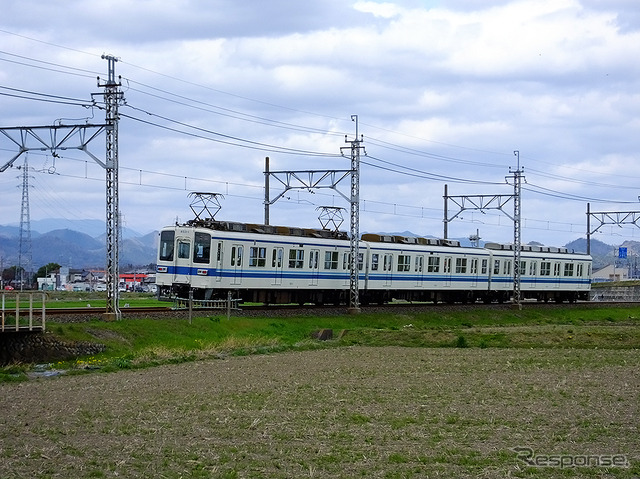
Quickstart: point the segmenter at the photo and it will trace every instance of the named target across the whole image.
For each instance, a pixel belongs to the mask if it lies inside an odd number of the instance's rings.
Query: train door
[[[536,289],[538,284],[538,263],[534,260],[530,260],[528,266],[528,277],[526,278],[526,282],[527,288],[532,289]]]
[[[242,282],[243,254],[243,245],[237,244],[232,244],[231,251],[231,256],[230,260],[231,266],[231,278],[230,285],[240,285]]]
[[[447,287],[451,287],[452,273],[452,256],[445,256],[443,266],[443,286]]]
[[[188,237],[180,235],[176,237],[176,250],[174,266],[174,271],[173,284],[189,284],[191,265],[191,239]]]
[[[561,276],[561,263],[559,262],[554,262],[553,265],[553,287],[556,288],[560,288]]]
[[[414,269],[414,273],[416,276],[416,280],[415,287],[422,287],[423,283],[424,263],[424,255],[416,255],[415,260]]]
[[[392,283],[393,267],[393,254],[389,253],[384,254],[383,262],[384,284],[385,287],[390,287]]]
[[[470,287],[474,289],[476,289],[478,284],[478,265],[479,261],[478,258],[471,258],[470,263],[470,267],[469,271],[471,275]]]
[[[313,249],[310,251],[309,260],[310,282],[310,286],[318,286],[319,269],[319,249]]]
[[[284,250],[282,247],[277,247],[272,250],[272,262],[273,278],[272,285],[282,285],[283,266]]]
[[[216,250],[215,263],[215,280],[218,284],[222,279],[223,265],[223,246],[224,246],[222,241],[218,241],[216,247],[215,245]]]

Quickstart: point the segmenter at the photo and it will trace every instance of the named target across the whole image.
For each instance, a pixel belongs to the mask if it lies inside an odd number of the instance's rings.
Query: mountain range
[[[104,269],[106,260],[105,222],[98,220],[75,220],[49,219],[31,222],[32,252],[32,265],[34,271],[43,265],[53,262],[73,268],[89,268]],[[119,254],[121,266],[142,266],[155,264],[158,232],[154,231],[147,234],[141,234],[131,229],[123,228]],[[18,264],[20,228],[15,225],[0,225],[0,270]],[[591,254],[593,258],[593,269],[596,270],[616,262],[618,246],[609,245],[600,241],[591,239]],[[584,237],[563,245],[571,251],[586,253],[587,245]],[[619,246],[627,248],[629,258],[637,257],[640,253],[640,241],[627,241]],[[403,236],[420,236],[408,231],[396,233],[382,233]],[[463,246],[470,246],[472,242],[467,238],[457,238]]]
[[[73,268],[87,268],[104,269],[106,261],[106,228],[104,222],[97,220],[59,220],[51,219],[32,222],[31,232],[32,244],[32,269],[36,270],[41,266],[52,262]],[[121,265],[141,266],[155,263],[158,232],[156,231],[143,235],[124,227],[120,244],[119,258]],[[17,264],[20,239],[20,227],[12,225],[0,226],[0,270]],[[62,223],[68,228],[58,228]]]

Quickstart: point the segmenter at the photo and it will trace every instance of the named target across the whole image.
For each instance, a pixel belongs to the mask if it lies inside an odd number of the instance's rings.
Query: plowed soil
[[[42,378],[18,384],[0,384],[0,478],[178,478],[201,477],[229,478],[478,477],[637,477],[640,473],[640,353],[634,350],[507,349],[451,349],[350,347],[346,348],[217,359],[128,371]],[[548,461],[557,456],[562,466]],[[517,452],[515,448],[525,448],[532,453]],[[587,466],[579,462],[591,456]]]

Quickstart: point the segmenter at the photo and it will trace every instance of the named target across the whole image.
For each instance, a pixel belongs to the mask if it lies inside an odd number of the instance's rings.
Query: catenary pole
[[[104,98],[106,109],[106,156],[105,160],[106,180],[106,267],[107,303],[104,315],[107,320],[121,320],[121,312],[119,308],[119,225],[120,221],[119,204],[118,179],[118,106],[123,97],[120,87],[120,81],[116,81],[115,68],[116,58],[109,55],[103,55],[102,58],[108,60],[108,77],[106,83],[97,85],[104,87]]]

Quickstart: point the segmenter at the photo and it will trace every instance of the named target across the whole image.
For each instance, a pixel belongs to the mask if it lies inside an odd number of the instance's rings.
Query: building
[[[609,265],[605,267],[593,272],[592,277],[592,282],[606,282],[625,281],[630,279],[629,274],[629,268],[625,266],[626,267],[619,267],[615,265]]]

